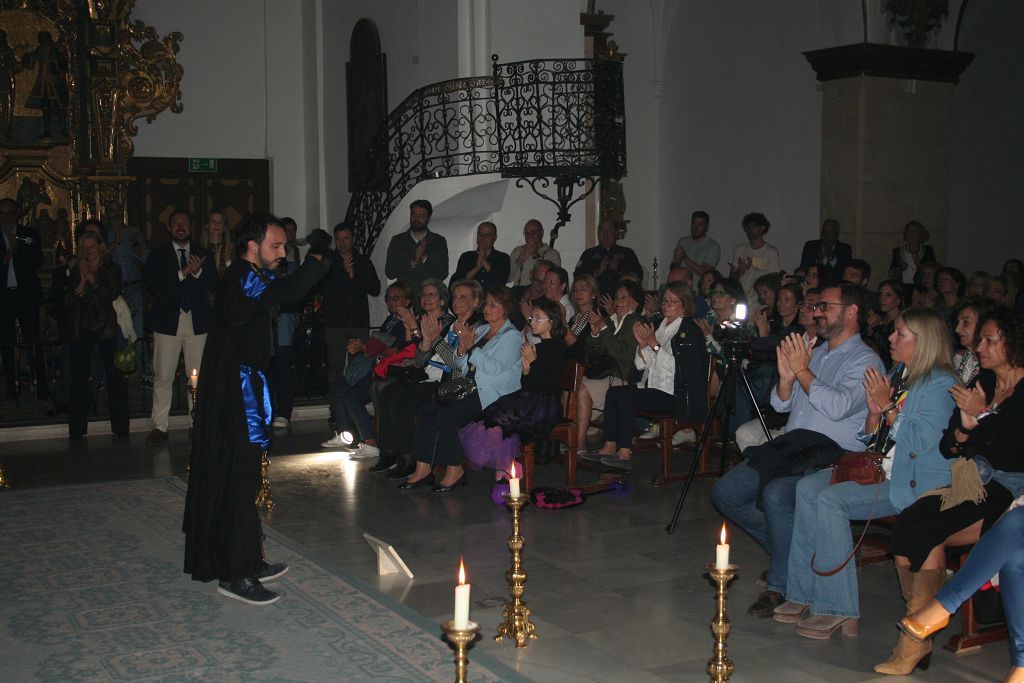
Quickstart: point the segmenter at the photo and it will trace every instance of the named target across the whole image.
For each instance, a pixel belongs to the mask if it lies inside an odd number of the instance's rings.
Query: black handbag
[[[604,351],[600,351],[596,353],[589,353],[584,356],[583,364],[587,367],[584,372],[584,377],[594,380],[606,379],[611,376],[617,375],[619,370],[617,362],[611,355]]]
[[[469,377],[460,377],[440,383],[437,388],[435,398],[438,405],[449,405],[462,400],[476,393],[477,387],[474,380]]]

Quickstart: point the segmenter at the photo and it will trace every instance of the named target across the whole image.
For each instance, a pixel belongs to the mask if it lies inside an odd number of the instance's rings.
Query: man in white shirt
[[[762,275],[779,272],[780,266],[778,249],[764,240],[764,235],[770,230],[770,223],[763,213],[750,213],[743,217],[742,226],[747,235],[748,242],[739,244],[734,248],[730,265],[730,277],[738,279],[746,294],[748,302],[757,302],[757,298],[754,283]]]
[[[510,255],[511,267],[509,279],[511,287],[531,285],[531,274],[538,260],[545,260],[556,266],[561,266],[560,252],[544,243],[544,229],[541,223],[535,219],[529,219],[524,226],[525,244],[515,247]]]
[[[690,236],[680,237],[674,250],[672,266],[681,265],[687,268],[693,275],[692,282],[697,282],[704,273],[715,269],[720,261],[721,249],[718,242],[707,235],[710,220],[708,212],[697,210],[691,215]]]

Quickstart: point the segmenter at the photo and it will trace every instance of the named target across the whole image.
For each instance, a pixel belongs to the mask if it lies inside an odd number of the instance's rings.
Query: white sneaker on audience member
[[[344,440],[341,433],[336,433],[335,436],[322,443],[321,447],[326,448],[337,449],[352,450],[354,446]]]
[[[644,440],[648,440],[655,439],[659,438],[660,434],[660,425],[655,423],[645,432],[640,435],[638,439]]]
[[[694,443],[696,440],[696,436],[694,430],[690,429],[684,429],[676,432],[675,433],[672,438],[672,445],[677,446],[688,443]]]
[[[349,456],[350,459],[366,459],[379,457],[380,453],[379,448],[362,442]]]
[[[273,419],[272,424],[272,429],[287,429],[289,425],[289,419],[279,416]]]

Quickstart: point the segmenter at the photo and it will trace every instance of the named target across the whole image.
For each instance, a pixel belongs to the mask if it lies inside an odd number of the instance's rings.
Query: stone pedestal
[[[838,219],[842,226],[842,240],[852,244],[855,255],[868,261],[872,267],[871,283],[875,286],[887,276],[892,249],[901,243],[903,226],[912,219],[922,222],[930,232],[930,240],[940,261],[947,258],[950,182],[951,99],[956,80],[973,58],[971,54],[867,44],[862,44],[804,53],[823,85],[822,122],[821,217]]]

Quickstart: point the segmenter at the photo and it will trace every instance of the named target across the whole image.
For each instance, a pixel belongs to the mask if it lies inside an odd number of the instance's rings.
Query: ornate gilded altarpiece
[[[180,84],[184,69],[175,61],[182,35],[171,32],[161,39],[154,28],[129,19],[136,0],[0,0],[0,196],[17,199],[21,222],[35,224],[51,259],[73,244],[72,226],[87,217],[99,216],[107,199],[124,200],[127,161],[132,157],[139,118],[151,122],[163,110],[182,111]]]

